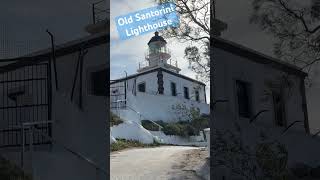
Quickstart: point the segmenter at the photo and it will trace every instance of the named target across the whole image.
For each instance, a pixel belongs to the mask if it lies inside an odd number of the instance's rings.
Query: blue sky
[[[135,11],[151,7],[156,5],[154,0],[147,0],[143,1],[135,0],[111,0],[110,5],[111,9],[110,14],[110,23],[111,49],[110,74],[111,80],[119,78],[125,76],[125,70],[128,74],[128,75],[136,73],[139,63],[140,62],[144,61],[144,55],[147,49],[147,44],[150,39],[154,35],[152,32],[133,38],[126,40],[120,40],[116,29],[115,18],[120,15],[124,15]],[[187,76],[195,79],[196,74],[188,68],[189,64],[187,60],[184,57],[184,48],[190,44],[184,43],[180,43],[173,39],[166,39],[168,43],[167,42],[167,47],[171,50],[172,54],[172,59],[178,61],[178,66],[182,69],[180,73]],[[208,102],[210,101],[209,84],[207,84],[207,98]]]

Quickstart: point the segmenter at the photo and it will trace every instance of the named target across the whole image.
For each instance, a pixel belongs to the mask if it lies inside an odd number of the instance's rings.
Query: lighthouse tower
[[[141,63],[139,63],[139,67],[138,72],[143,72],[152,69],[160,67],[167,69],[174,72],[179,73],[181,69],[178,68],[178,66],[177,61],[172,60],[171,57],[171,52],[167,49],[166,45],[167,43],[163,37],[159,36],[159,32],[155,32],[155,34],[150,40],[148,43],[148,49],[145,56],[145,61]]]

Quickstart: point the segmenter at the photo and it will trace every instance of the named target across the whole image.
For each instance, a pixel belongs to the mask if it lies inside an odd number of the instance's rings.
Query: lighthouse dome
[[[149,43],[158,42],[163,42],[165,45],[167,43],[163,37],[161,36],[159,36],[159,32],[155,32],[155,36],[152,37],[148,43],[149,46],[151,44]]]

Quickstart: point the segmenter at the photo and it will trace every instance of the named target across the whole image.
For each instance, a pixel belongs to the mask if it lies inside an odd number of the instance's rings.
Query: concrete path
[[[185,155],[186,153],[198,148],[194,147],[172,146],[160,146],[162,147],[151,148],[131,149],[118,152],[112,153],[110,158],[111,174],[111,180],[177,180],[201,180],[191,171],[187,171],[183,170],[185,160]]]

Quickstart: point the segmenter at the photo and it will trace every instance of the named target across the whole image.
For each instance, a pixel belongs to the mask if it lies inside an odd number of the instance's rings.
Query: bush
[[[197,131],[196,130],[192,125],[190,122],[185,122],[179,121],[181,122],[171,123],[167,123],[165,126],[164,125],[162,131],[163,129],[164,134],[169,135],[175,135],[185,137],[189,136],[198,135]]]
[[[190,136],[194,136],[199,135],[200,131],[204,129],[209,127],[209,117],[198,116],[197,118],[196,118],[191,121],[180,121],[176,122],[168,123],[161,121],[156,121],[156,123],[163,127],[162,130],[166,135],[175,135],[185,137]],[[143,127],[148,130],[153,131],[158,131],[159,127],[153,123],[147,120],[142,120],[141,122]]]
[[[110,127],[123,123],[123,120],[118,116],[111,112],[110,125]]]
[[[144,144],[138,141],[134,140],[118,139],[117,138],[117,142],[111,144],[111,148],[110,146],[111,152],[116,151],[117,151],[129,148],[140,147],[145,147],[143,148],[150,147],[155,147],[160,146],[160,144],[156,142],[155,142],[152,144]]]
[[[148,120],[141,120],[141,125],[146,129],[152,131],[158,131],[159,130],[159,126],[158,126],[150,121]],[[159,122],[158,124],[160,125]]]

